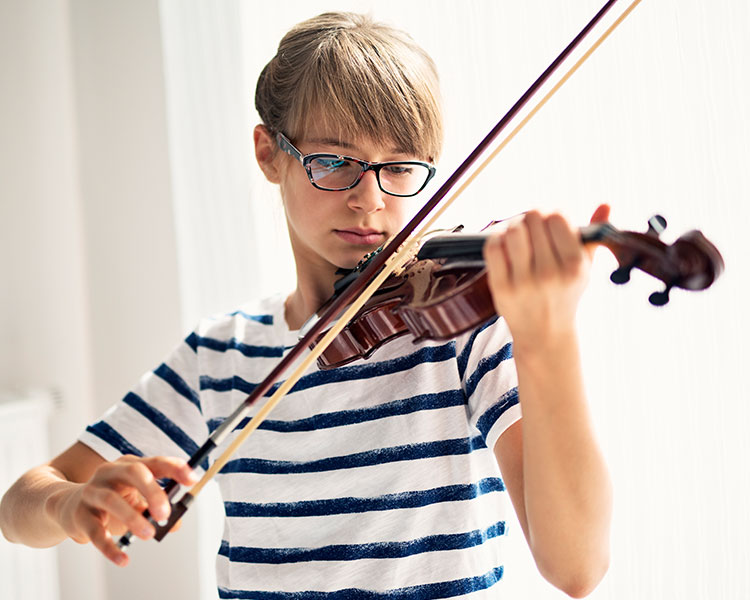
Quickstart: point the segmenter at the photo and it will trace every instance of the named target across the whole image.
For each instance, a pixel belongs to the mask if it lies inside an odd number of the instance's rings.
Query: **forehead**
[[[386,136],[375,136],[367,132],[356,130],[320,119],[312,119],[301,133],[300,139],[308,143],[339,148],[346,151],[358,152],[397,153],[407,153],[404,149],[400,147],[397,142]]]
[[[406,154],[406,152],[398,147],[393,143],[385,143],[381,140],[374,140],[371,138],[362,137],[349,139],[336,136],[324,135],[315,135],[305,136],[304,140],[307,144],[335,149],[339,152],[349,154],[363,158],[371,154],[381,155],[386,154]]]

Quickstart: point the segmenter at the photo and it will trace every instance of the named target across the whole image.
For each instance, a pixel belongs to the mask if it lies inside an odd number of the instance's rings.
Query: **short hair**
[[[369,16],[344,12],[329,12],[299,23],[282,38],[276,54],[259,75],[254,102],[263,123],[273,134],[282,132],[292,139],[303,139],[309,118],[324,119],[327,126],[332,126],[343,139],[362,137],[391,141],[403,152],[434,162],[438,160],[443,140],[442,114],[437,71],[431,58],[408,34],[382,23],[375,22]]]

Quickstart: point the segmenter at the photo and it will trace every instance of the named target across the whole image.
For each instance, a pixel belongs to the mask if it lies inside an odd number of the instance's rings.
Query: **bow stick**
[[[318,337],[329,324],[339,317],[334,324],[287,379],[281,384],[269,399],[214,462],[199,481],[176,502],[172,503],[170,517],[163,526],[154,522],[147,509],[142,515],[151,520],[156,529],[155,540],[161,541],[186,511],[203,488],[223,467],[252,432],[256,430],[282,398],[289,392],[309,367],[327,347],[394,270],[403,265],[420,239],[451,204],[554,94],[632,11],[642,0],[634,0],[627,8],[551,89],[443,205],[437,210],[416,235],[415,231],[513,119],[579,44],[610,10],[617,0],[608,0],[605,4],[525,92],[438,190],[409,222],[340,294],[310,327],[300,340],[243,402],[214,432],[202,446],[188,459],[188,465],[194,469],[243,421],[259,398],[267,393],[289,367]],[[171,479],[164,487],[170,501],[176,494],[180,485]],[[133,533],[127,532],[116,542],[121,549],[129,544]]]

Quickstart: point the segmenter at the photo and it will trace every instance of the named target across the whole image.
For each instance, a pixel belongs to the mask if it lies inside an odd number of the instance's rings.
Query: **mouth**
[[[334,229],[334,233],[340,238],[346,242],[354,245],[371,246],[380,243],[385,237],[384,233],[373,229],[357,228],[349,228],[345,229]]]

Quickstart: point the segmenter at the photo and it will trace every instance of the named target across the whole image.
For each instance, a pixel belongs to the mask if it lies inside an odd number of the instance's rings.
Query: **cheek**
[[[422,208],[423,204],[414,198],[402,198],[393,203],[390,209],[395,224],[399,230],[403,228],[412,217]]]
[[[325,198],[319,197],[320,192],[311,186],[308,180],[300,181],[294,179],[285,181],[281,188],[282,200],[287,220],[299,231],[315,231],[331,220],[329,212],[331,202],[325,202]]]

